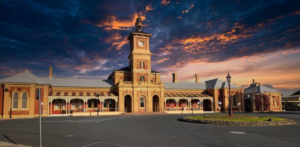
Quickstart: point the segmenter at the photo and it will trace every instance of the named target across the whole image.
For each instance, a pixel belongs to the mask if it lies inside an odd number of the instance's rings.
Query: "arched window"
[[[27,107],[27,93],[23,93],[22,98],[22,109],[26,109]]]
[[[234,95],[233,98],[233,106],[237,107],[235,106],[237,106],[236,95]]]
[[[18,108],[18,93],[14,93],[13,100],[13,108],[16,109]]]
[[[140,107],[144,107],[144,97],[141,97],[140,100]]]

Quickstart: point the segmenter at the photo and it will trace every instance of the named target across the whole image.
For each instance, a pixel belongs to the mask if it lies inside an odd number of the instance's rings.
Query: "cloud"
[[[151,4],[148,4],[145,9],[147,11],[149,11],[154,10],[154,9]]]
[[[161,4],[164,5],[168,5],[170,2],[171,1],[165,0],[161,0]]]
[[[118,33],[113,33],[111,36],[105,39],[105,43],[107,43],[111,44],[111,48],[108,49],[108,51],[112,50],[110,49],[114,47],[118,50],[121,50],[124,45],[128,43],[127,37],[124,37],[122,36]],[[101,37],[100,40],[102,39]]]
[[[106,16],[105,20],[100,22],[101,23],[96,24],[97,27],[100,27],[105,29],[106,30],[130,30],[135,26],[135,22],[138,17],[139,16],[135,13],[136,14],[131,15],[125,19],[120,19],[117,17],[113,15]],[[146,17],[145,16],[141,16],[141,17],[145,22]]]

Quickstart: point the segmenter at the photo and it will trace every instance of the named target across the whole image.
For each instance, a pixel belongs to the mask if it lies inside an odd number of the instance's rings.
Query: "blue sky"
[[[48,77],[48,67],[54,67],[54,77],[97,78],[105,79],[113,70],[128,66],[129,43],[126,39],[130,32],[134,30],[134,23],[137,16],[136,10],[141,9],[145,25],[143,31],[152,33],[150,48],[153,54],[152,59],[152,68],[162,73],[163,80],[171,82],[171,73],[178,72],[178,79],[184,81],[194,81],[194,73],[199,73],[201,81],[217,77],[224,78],[229,70],[235,83],[244,87],[251,83],[251,79],[255,78],[263,84],[269,84],[281,91],[290,93],[300,89],[300,78],[299,74],[300,68],[300,2],[295,0],[241,0],[237,1],[201,0],[194,1],[168,0],[156,1],[142,0],[136,1],[122,0],[118,1],[68,0],[61,1],[57,0],[52,1],[44,0],[40,1],[28,0],[1,0],[0,5],[0,79],[9,76],[28,70],[39,76]]]

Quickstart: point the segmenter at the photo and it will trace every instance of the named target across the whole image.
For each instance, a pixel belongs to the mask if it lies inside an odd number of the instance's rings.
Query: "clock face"
[[[139,41],[138,44],[140,47],[144,46],[144,42],[143,41]]]

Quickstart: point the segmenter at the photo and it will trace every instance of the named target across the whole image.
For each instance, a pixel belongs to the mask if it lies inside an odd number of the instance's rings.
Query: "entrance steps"
[[[168,114],[164,112],[135,112],[133,113],[123,113],[120,115],[157,115],[162,114],[160,115],[164,114]]]

